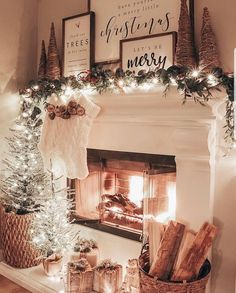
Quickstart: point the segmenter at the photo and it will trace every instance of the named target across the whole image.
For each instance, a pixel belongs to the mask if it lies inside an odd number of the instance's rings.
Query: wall
[[[236,265],[236,255],[235,251],[236,243],[235,225],[236,221],[236,212],[235,214],[236,200],[235,192],[236,190],[236,153],[235,150],[230,156],[223,158],[219,158],[216,165],[216,188],[214,206],[214,222],[219,228],[219,234],[214,245],[213,254],[213,266],[212,289],[211,293],[220,293],[225,292],[230,293],[234,293],[235,287]]]
[[[19,88],[22,86],[35,76],[37,48],[37,0],[9,0],[5,1],[1,1],[0,18],[0,36],[1,40],[0,53],[0,100],[1,104],[0,127],[0,139],[6,136],[9,127],[17,115],[19,106],[17,94]],[[0,153],[2,153],[3,145],[1,139],[0,149]]]
[[[201,28],[203,7],[208,7],[211,15],[211,19],[213,28],[216,35],[222,66],[227,72],[233,72],[233,51],[236,46],[236,16],[235,12],[236,6],[236,1],[234,0],[219,1],[213,0],[195,0],[195,16],[196,36],[197,44],[199,43],[199,39]]]
[[[54,22],[57,40],[57,44],[61,54],[62,42],[62,20],[63,18],[71,16],[85,12],[87,12],[87,0],[39,0],[38,27],[38,56],[40,56],[40,45],[42,40],[45,40],[47,46],[49,38],[50,28],[51,22]]]
[[[235,12],[236,4],[235,0],[220,1],[210,0],[203,0],[199,1],[195,0],[195,21],[196,43],[198,46],[202,20],[202,12],[204,7],[207,6],[210,11],[212,21],[212,25],[215,32],[218,43],[219,50],[223,68],[229,72],[233,71],[233,50],[236,46],[236,37],[231,37],[236,35],[236,16]],[[38,44],[40,44],[43,38],[47,43],[49,36],[50,23],[54,20],[56,27],[56,31],[59,48],[61,52],[61,36],[62,18],[88,11],[87,10],[87,0],[39,0],[39,21]],[[40,51],[38,45],[38,54]]]

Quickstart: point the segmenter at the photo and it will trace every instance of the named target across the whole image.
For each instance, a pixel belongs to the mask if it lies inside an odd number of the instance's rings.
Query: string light
[[[193,70],[191,76],[195,78],[199,77],[200,71],[198,70]]]
[[[118,83],[119,87],[123,87],[124,85],[124,81],[123,80],[119,80]]]
[[[33,88],[35,91],[39,90],[39,85],[34,85]]]
[[[207,76],[208,82],[211,86],[213,86],[217,85],[217,80],[213,74],[210,74]]]
[[[158,79],[157,78],[153,78],[152,81],[153,84],[158,84]]]

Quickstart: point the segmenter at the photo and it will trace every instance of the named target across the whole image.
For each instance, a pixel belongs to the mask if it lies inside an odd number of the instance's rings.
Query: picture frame
[[[166,69],[174,64],[175,52],[177,36],[177,32],[169,32],[171,33],[166,33],[147,36],[129,39],[123,40],[120,41],[120,61],[121,67],[124,71],[129,70],[137,74],[141,70],[149,71],[150,70],[154,71],[156,68],[161,69]]]
[[[170,32],[174,31],[177,32],[181,0],[108,0],[88,0],[88,8],[96,14],[95,43],[96,41],[95,58],[95,63],[104,65],[118,63],[120,58],[119,45],[121,40]],[[187,0],[192,24],[194,26],[194,0]]]
[[[89,70],[93,67],[95,59],[95,12],[88,12],[82,14],[71,16],[72,17],[63,18],[62,22],[63,30],[63,76],[77,75],[81,72]]]

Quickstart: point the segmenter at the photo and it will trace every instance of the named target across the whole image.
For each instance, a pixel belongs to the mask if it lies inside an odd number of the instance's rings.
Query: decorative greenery
[[[100,67],[94,68],[90,71],[83,72],[77,76],[64,77],[58,80],[53,80],[43,79],[31,82],[28,88],[21,90],[21,94],[26,96],[39,103],[46,100],[47,97],[53,94],[62,95],[67,95],[71,94],[75,91],[96,91],[100,94],[104,92],[115,92],[124,91],[126,88],[162,86],[164,87],[164,96],[168,93],[169,88],[174,85],[180,93],[183,99],[183,103],[192,100],[205,106],[209,99],[213,99],[213,92],[216,91],[226,90],[226,138],[227,142],[231,144],[235,142],[234,131],[234,110],[233,106],[234,96],[234,79],[232,75],[224,73],[221,68],[215,68],[209,73],[184,67],[172,66],[167,69],[158,69],[154,71],[141,71],[136,75],[130,71],[125,72],[121,69],[117,69],[115,73],[110,70],[104,70]]]

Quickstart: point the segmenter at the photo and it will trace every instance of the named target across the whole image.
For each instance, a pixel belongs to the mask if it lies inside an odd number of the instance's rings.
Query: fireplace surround
[[[213,221],[212,205],[214,196],[214,171],[217,147],[219,144],[219,138],[222,134],[222,116],[217,112],[222,106],[222,100],[218,100],[214,104],[203,107],[193,101],[189,101],[183,106],[181,102],[181,97],[173,86],[167,97],[163,97],[163,88],[151,88],[143,87],[143,89],[126,90],[121,94],[106,94],[100,95],[88,93],[89,97],[102,108],[101,112],[98,118],[96,119],[90,134],[89,147],[91,149],[147,154],[169,156],[175,157],[176,171],[176,199],[177,203],[176,212],[176,219],[185,222],[190,229],[196,230],[201,226],[204,221]]]

